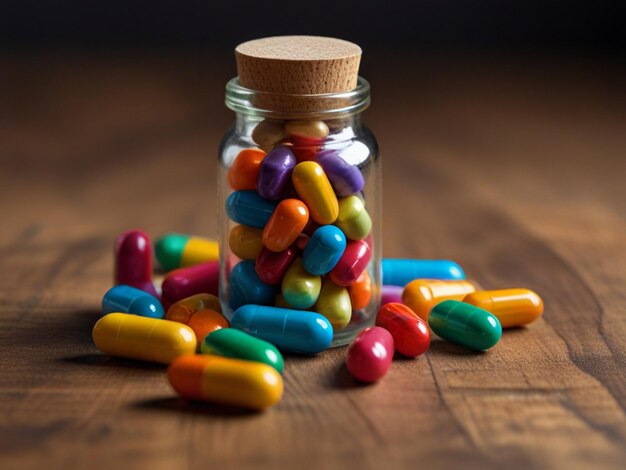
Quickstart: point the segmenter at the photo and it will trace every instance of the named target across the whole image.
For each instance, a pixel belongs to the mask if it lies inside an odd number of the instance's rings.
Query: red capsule
[[[367,239],[355,241],[348,241],[345,251],[337,264],[329,274],[330,279],[337,285],[347,287],[353,285],[366,268],[370,260],[372,253]]]
[[[388,330],[394,338],[395,348],[401,354],[408,357],[415,357],[422,354],[427,351],[430,345],[430,331],[428,325],[407,306],[400,303],[387,303],[380,308],[376,320],[376,325]]]
[[[349,347],[347,351],[346,365],[351,375],[356,379],[363,382],[375,382],[384,376],[387,372],[393,359],[394,349],[394,340],[391,334],[385,329],[375,326],[364,330],[358,335]]]
[[[162,301],[164,308],[168,308],[173,303],[196,294],[205,293],[218,295],[219,265],[219,261],[212,261],[174,270],[168,273],[163,281],[162,288]]]
[[[285,273],[291,264],[299,255],[301,251],[293,245],[285,250],[278,252],[274,252],[265,247],[261,251],[255,262],[255,270],[262,282],[272,285],[279,284],[282,280]]]
[[[131,230],[118,236],[115,241],[115,266],[114,283],[128,285],[144,291],[158,297],[152,281],[153,258],[151,241],[147,234],[139,230]]]

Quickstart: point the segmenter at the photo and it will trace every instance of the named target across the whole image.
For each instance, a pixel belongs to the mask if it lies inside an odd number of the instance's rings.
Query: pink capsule
[[[154,296],[159,297],[152,282],[152,248],[149,236],[145,233],[139,230],[131,230],[120,235],[116,238],[114,247],[115,257],[114,282],[117,285],[122,284],[131,286],[144,291]]]
[[[218,295],[219,269],[219,261],[213,261],[198,264],[188,267],[176,269],[168,273],[164,279],[162,285],[162,302],[165,309],[167,310],[171,304],[193,295],[204,293]]]
[[[384,305],[388,303],[402,303],[402,295],[403,287],[388,285],[382,285],[381,301],[381,305]]]
[[[355,241],[348,241],[347,245],[344,252],[339,261],[329,273],[330,279],[337,285],[345,287],[351,286],[359,277],[365,269],[371,258],[372,252],[368,243],[368,239]]]
[[[274,285],[281,283],[285,273],[294,260],[301,254],[301,250],[296,245],[292,245],[285,250],[278,252],[274,252],[265,247],[261,251],[256,260],[255,265],[255,270],[261,281],[267,284]]]
[[[380,327],[375,326],[364,330],[359,334],[348,348],[346,363],[349,372],[356,379],[363,382],[374,382],[382,378],[387,372],[393,359],[394,349],[394,342],[390,333],[386,330]]]

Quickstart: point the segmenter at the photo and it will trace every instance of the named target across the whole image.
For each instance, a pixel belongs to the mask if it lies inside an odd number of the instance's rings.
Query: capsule
[[[427,351],[430,345],[430,331],[426,322],[419,317],[408,307],[400,303],[389,303],[381,306],[376,319],[376,325],[381,327],[390,332],[394,340],[395,348],[399,353],[407,357],[416,357]]]
[[[329,274],[330,279],[336,284],[342,286],[351,286],[356,281],[366,268],[371,258],[372,253],[369,244],[364,240],[349,241],[341,258],[337,264]]]
[[[252,133],[252,140],[264,149],[271,149],[272,147],[286,138],[287,134],[284,128],[284,124],[282,121],[264,120],[255,127]]]
[[[349,196],[339,199],[339,213],[335,223],[344,233],[347,238],[353,240],[361,240],[367,237],[371,231],[372,223],[369,215],[362,200],[356,196]]]
[[[465,274],[462,268],[458,264],[453,261],[447,260],[433,260],[403,259],[387,258],[382,260],[383,280],[383,285],[392,285],[404,287],[410,282],[416,279],[462,280],[465,279]]]
[[[146,292],[153,296],[158,297],[157,293],[152,282],[152,248],[149,236],[144,232],[137,230],[133,230],[125,233],[118,236],[115,241],[114,251],[115,257],[114,284],[121,284],[131,286]]]
[[[357,279],[353,285],[348,288],[348,291],[353,312],[363,309],[370,303],[372,296],[372,284],[371,279],[367,271],[364,271]]]
[[[162,298],[163,302],[167,307],[176,302],[196,294],[207,293],[218,295],[219,268],[219,262],[214,261],[199,264],[170,271],[164,279],[162,285]]]
[[[328,348],[333,338],[333,329],[329,321],[323,316],[314,312],[254,305],[244,305],[235,311],[231,321],[231,327],[239,329],[274,345],[283,351],[307,354],[315,354]]]
[[[276,292],[274,287],[261,281],[255,270],[255,263],[252,261],[242,261],[233,268],[230,274],[230,305],[232,309],[236,309],[242,305],[247,304],[256,304],[267,305],[273,303]]]
[[[269,220],[277,204],[274,202],[266,200],[260,197],[256,191],[235,191],[227,198],[226,207],[226,211],[229,217],[237,223],[259,229],[263,229]]]
[[[246,260],[253,260],[257,258],[263,248],[262,230],[242,225],[236,225],[231,230],[229,236],[229,247],[234,254],[241,259]]]
[[[222,312],[220,302],[217,296],[210,294],[196,294],[172,304],[168,310],[165,318],[171,321],[175,321],[186,324],[188,323],[193,314],[199,311],[208,309],[220,313]]]
[[[402,295],[403,287],[398,286],[382,285],[381,301],[381,305],[389,303],[402,303]]]
[[[255,262],[255,271],[262,282],[271,285],[276,285],[281,283],[287,270],[301,252],[295,245],[280,252],[274,252],[264,247]]]
[[[502,329],[500,322],[493,314],[472,305],[455,300],[446,300],[435,305],[430,312],[428,323],[433,332],[445,340],[462,345],[472,350],[486,350],[494,346],[501,339]]]
[[[346,366],[351,375],[357,380],[367,383],[375,382],[382,378],[388,371],[392,361],[394,352],[394,340],[388,331],[382,328],[376,326],[364,329],[359,334],[348,348],[346,359]]]
[[[186,399],[199,400],[257,410],[265,409],[275,404],[281,399],[283,391],[283,381],[279,373],[271,367],[261,363],[210,355],[186,355],[177,359],[169,366],[167,374],[170,384],[175,391]]]
[[[202,354],[209,354],[256,362],[264,363],[274,368],[277,372],[282,373],[284,365],[284,361],[281,354],[275,346],[263,340],[259,339],[240,330],[232,328],[224,328],[211,333],[205,338],[200,347]]]
[[[257,149],[243,149],[237,156],[228,171],[227,177],[230,187],[234,190],[257,190],[257,180],[262,163],[266,155],[264,151]]]
[[[285,122],[285,130],[289,136],[299,142],[319,142],[324,140],[329,134],[329,129],[326,123],[322,121],[308,120],[293,120]]]
[[[333,224],[337,218],[339,208],[337,198],[323,170],[319,164],[311,161],[305,161],[297,164],[293,172],[292,178],[295,189],[300,198],[304,201],[309,209],[311,217],[317,222],[321,224]]]
[[[307,206],[301,201],[297,199],[285,199],[279,203],[269,220],[264,229],[262,237],[264,246],[270,250],[275,252],[279,252],[285,250],[295,241],[307,224],[309,219],[309,212]]]
[[[206,310],[201,310],[192,315],[187,324],[195,333],[198,344],[199,346],[204,338],[209,334],[220,329],[227,328],[229,327],[229,323],[227,319],[218,312],[210,309],[204,309]]]
[[[531,290],[518,288],[519,289],[507,289],[499,290],[479,291],[469,294],[463,298],[463,302],[470,304],[488,311],[497,317],[501,324],[502,328],[507,328],[521,326],[533,322],[542,315],[544,307],[541,297]]]
[[[126,285],[117,285],[108,290],[102,300],[102,314],[108,314],[114,312],[120,312],[153,318],[164,318],[165,314],[164,310],[158,299],[142,290]]]
[[[331,324],[334,331],[344,328],[350,321],[352,311],[352,307],[348,290],[344,287],[338,286],[329,279],[324,279],[319,296],[314,306],[313,310],[326,317]]]
[[[204,262],[219,260],[219,250],[217,242],[209,239],[187,235],[174,233],[170,233],[157,240],[155,247],[155,255],[161,266],[166,272],[177,268],[190,266]]]
[[[301,259],[297,259],[291,265],[287,271],[282,281],[282,294],[285,300],[291,307],[299,309],[307,309],[313,306],[317,300],[320,293],[322,283],[320,276],[311,274],[305,270]]]
[[[326,225],[317,229],[309,240],[302,256],[304,267],[309,273],[317,275],[324,275],[331,271],[337,264],[341,258],[345,250],[347,241],[345,236],[340,229],[332,225]]]
[[[93,341],[101,351],[108,355],[167,364],[179,356],[194,353],[197,345],[196,337],[192,329],[183,324],[161,319],[144,317],[123,313],[111,313],[101,318],[95,325],[92,332]]]
[[[296,164],[296,158],[292,151],[288,146],[275,146],[264,158],[259,171],[257,182],[257,191],[262,198],[269,200],[280,200],[284,196],[294,168]]]
[[[364,180],[361,172],[356,165],[352,165],[339,156],[338,150],[323,150],[317,154],[316,161],[320,164],[327,176],[337,196],[342,197],[348,196],[359,193],[364,188]]]
[[[428,316],[431,309],[437,302],[450,299],[455,300],[462,300],[466,295],[475,291],[475,286],[470,282],[462,280],[439,280],[417,279],[409,283],[404,289],[402,295],[402,303],[407,306],[421,318],[425,321],[428,321]]]

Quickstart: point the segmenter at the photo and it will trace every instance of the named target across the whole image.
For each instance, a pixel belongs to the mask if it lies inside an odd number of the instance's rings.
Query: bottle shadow
[[[142,410],[167,412],[179,414],[182,413],[214,417],[229,418],[249,418],[263,416],[263,411],[244,408],[234,406],[187,400],[179,397],[162,397],[164,398],[149,399],[136,402],[130,405],[133,409]]]

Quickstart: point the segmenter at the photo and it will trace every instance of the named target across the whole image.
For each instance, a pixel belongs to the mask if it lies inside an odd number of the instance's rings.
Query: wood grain
[[[360,387],[350,379],[343,364],[344,348],[330,350],[314,358],[287,357],[284,399],[273,409],[261,414],[184,403],[173,395],[165,380],[163,367],[104,357],[93,346],[89,332],[99,313],[99,300],[112,281],[112,241],[117,233],[136,226],[156,235],[170,230],[215,234],[217,209],[213,200],[217,143],[233,117],[222,105],[224,85],[235,65],[192,56],[151,58],[2,57],[0,79],[0,241],[0,454],[3,468],[242,468],[417,468],[622,468],[626,459],[626,154],[624,70],[609,62],[459,61],[413,63],[415,73],[389,74],[400,65],[393,57],[364,64],[375,98],[365,118],[379,139],[385,164],[384,256],[453,258],[484,288],[528,286],[542,294],[547,308],[543,318],[531,326],[506,332],[498,347],[479,355],[436,339],[427,355],[414,360],[397,360],[382,383]]]

